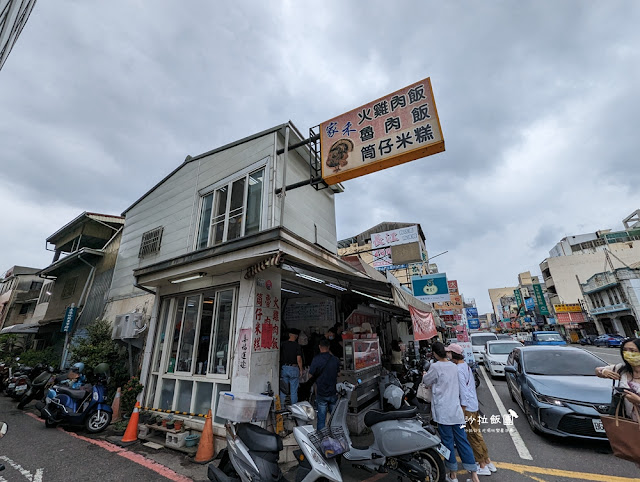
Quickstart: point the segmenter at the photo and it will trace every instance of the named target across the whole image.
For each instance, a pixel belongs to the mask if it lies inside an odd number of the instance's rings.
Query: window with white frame
[[[263,191],[265,168],[263,167],[227,183],[202,197],[200,221],[196,248],[200,249],[256,233],[260,231],[261,226]]]
[[[236,291],[236,287],[221,287],[197,293],[192,293],[163,299],[160,314],[146,402],[155,408],[200,414],[206,414],[208,409],[212,408],[212,398],[221,390],[230,390],[230,348],[233,332]]]

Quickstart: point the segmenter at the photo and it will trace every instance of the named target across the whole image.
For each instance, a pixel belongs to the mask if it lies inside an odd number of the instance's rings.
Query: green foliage
[[[23,349],[23,347],[18,337],[18,335],[14,334],[5,334],[0,336],[0,362],[6,363],[12,365],[16,365],[15,358]]]
[[[33,367],[39,363],[42,363],[46,365],[50,365],[54,367],[58,367],[60,362],[60,354],[55,351],[54,347],[49,347],[42,350],[29,350],[22,352],[19,356],[20,358],[19,363]]]
[[[142,391],[143,387],[138,377],[132,377],[125,385],[122,389],[120,405],[121,411],[122,414],[129,415],[132,413],[135,405],[138,394]]]
[[[85,373],[89,379],[93,374],[93,368],[102,363],[107,363],[110,368],[110,378],[108,386],[109,397],[112,399],[117,387],[121,386],[129,380],[128,365],[128,357],[126,349],[111,339],[112,326],[107,320],[98,320],[90,325],[87,329],[88,337],[75,341],[70,351],[70,359],[71,363],[81,362],[85,364]]]

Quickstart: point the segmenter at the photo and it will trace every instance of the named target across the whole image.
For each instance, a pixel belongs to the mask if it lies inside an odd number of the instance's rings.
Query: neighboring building
[[[0,330],[4,333],[12,332],[13,333],[29,333],[35,331],[32,327],[24,331],[20,331],[25,329],[22,325],[30,323],[34,313],[36,304],[44,281],[38,275],[39,269],[19,266],[14,266],[6,272],[0,282]]]
[[[23,29],[37,0],[0,0],[0,71]]]
[[[509,321],[509,316],[505,316],[505,312],[510,314],[511,308],[507,301],[502,299],[505,297],[513,297],[514,291],[517,287],[512,287],[492,288],[488,290],[489,295],[496,319],[497,323]]]
[[[628,337],[636,336],[640,329],[639,321],[640,307],[640,262],[628,267],[618,268],[613,271],[600,272],[590,277],[586,282],[580,285],[586,301],[589,313],[593,318],[599,334],[617,334]],[[594,333],[586,331],[582,334]]]
[[[33,320],[38,322],[39,327],[36,339],[41,341],[39,346],[53,345],[62,353],[65,348],[65,333],[61,333],[62,323],[67,309],[73,306],[77,307],[77,313],[67,339],[70,343],[74,336],[84,336],[87,325],[102,316],[117,254],[124,217],[85,212],[47,238],[46,243],[53,246],[54,255],[52,264],[40,271],[39,275],[47,280],[40,293]]]
[[[528,271],[518,274],[518,286],[510,287],[489,289],[489,294],[494,310],[494,314],[496,321],[502,329],[530,329],[547,325],[550,321],[549,302],[546,292],[545,283],[540,281],[539,276],[534,276]],[[539,285],[542,293],[542,300],[537,299],[534,285]]]
[[[355,236],[338,241],[338,255],[343,256],[358,254],[364,262],[382,272],[390,271],[393,276],[400,281],[401,285],[411,288],[411,276],[438,272],[435,264],[428,265],[428,253],[425,246],[425,235],[419,223],[383,222]],[[388,242],[376,235],[383,233],[398,233],[398,236],[402,236],[403,231],[407,231],[414,229],[416,237],[415,241],[419,246],[423,262],[405,263],[393,263],[392,258],[392,248],[394,241]],[[401,241],[398,237],[397,241]]]
[[[125,211],[126,220],[105,313],[111,321],[125,314],[144,300],[152,300],[141,377],[145,386],[144,401],[149,407],[190,413],[188,425],[198,428],[203,421],[195,415],[215,411],[220,391],[263,392],[269,383],[277,393],[279,382],[279,345],[288,327],[303,329],[312,340],[336,324],[385,327],[393,318],[408,317],[408,303],[427,311],[432,309],[386,281],[384,276],[364,265],[345,261],[336,256],[335,195],[343,190],[340,186],[314,185],[310,169],[317,165],[308,145],[283,153],[286,138],[292,146],[305,140],[290,122],[267,130],[186,160]],[[360,372],[367,392],[357,400],[362,407],[377,401],[377,377],[375,372]],[[377,362],[375,356],[355,360],[355,366]],[[222,419],[214,417],[214,432],[223,434]],[[284,199],[280,195],[284,183],[287,187]],[[344,361],[354,369],[354,359]],[[307,364],[314,353],[304,356]]]

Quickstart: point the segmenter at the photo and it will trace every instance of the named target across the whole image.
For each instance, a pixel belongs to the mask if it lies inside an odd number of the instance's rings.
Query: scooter
[[[52,374],[56,371],[50,365],[46,370],[41,373],[32,380],[27,380],[28,388],[21,398],[17,408],[22,410],[30,402],[33,400],[42,400],[49,388],[53,385],[56,380],[56,376]]]
[[[0,422],[0,439],[3,438],[7,431],[8,427],[6,423],[4,422]],[[5,469],[5,465],[0,463],[0,471],[6,470]]]
[[[374,443],[370,447],[353,446],[347,425],[348,404],[355,386],[347,382],[337,384],[339,399],[329,425],[333,429],[340,431],[345,435],[349,449],[342,457],[354,467],[371,473],[392,471],[413,481],[444,482],[446,477],[444,463],[439,454],[448,459],[449,451],[441,442],[434,429],[417,418],[417,407],[403,408],[392,411],[371,410],[364,416],[364,424],[371,429],[374,436]]]
[[[106,388],[104,384],[106,376],[98,375],[97,381],[94,385],[88,384],[79,389],[70,388],[57,385],[48,390],[44,405],[41,401],[35,406],[41,411],[41,416],[45,421],[45,426],[49,428],[55,427],[60,424],[71,425],[84,425],[87,431],[91,433],[97,433],[106,429],[111,421],[113,411],[106,399]]]
[[[281,437],[258,426],[250,423],[238,423],[228,420],[225,425],[226,431],[227,448],[222,450],[218,467],[210,463],[208,469],[208,478],[212,481],[222,482],[241,481],[245,482],[274,481],[281,481],[285,480],[278,464],[279,452],[284,448]],[[315,419],[315,411],[309,402],[300,402],[276,413],[286,417],[290,416],[295,422],[294,435],[306,455],[315,452],[315,456],[310,455],[308,460],[300,456],[300,450],[293,452],[300,463],[296,477],[297,481],[310,482],[322,477],[335,482],[341,482],[342,478],[336,461],[326,461],[313,447],[306,433],[315,431],[312,424]]]

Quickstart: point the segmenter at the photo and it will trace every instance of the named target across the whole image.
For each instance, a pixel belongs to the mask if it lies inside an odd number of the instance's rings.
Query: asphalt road
[[[0,482],[50,482],[99,480],[104,481],[121,481],[125,480],[148,481],[172,480],[177,481],[206,480],[206,467],[189,463],[183,454],[167,450],[156,452],[136,444],[132,451],[121,449],[105,442],[103,436],[89,437],[82,431],[77,432],[45,428],[43,422],[16,409],[14,400],[0,395],[0,420],[9,423],[9,432],[0,442],[0,462],[5,464],[6,470],[0,473]],[[484,436],[498,472],[482,479],[509,482],[531,481],[542,482],[573,482],[577,481],[620,482],[640,481],[640,470],[633,464],[613,457],[608,443],[557,438],[537,435],[532,432],[516,403],[511,401],[504,379],[492,380],[486,375],[478,391],[481,410],[487,418]],[[342,465],[344,481],[386,481],[397,480],[396,476],[381,474],[374,475]],[[519,436],[512,436],[501,422],[491,423],[491,416],[505,413],[512,409],[518,415],[513,424]],[[608,363],[619,363],[620,357],[618,349],[589,347],[588,349]],[[460,482],[466,481],[465,474],[459,473]],[[286,476],[291,479],[294,472],[290,471]]]

